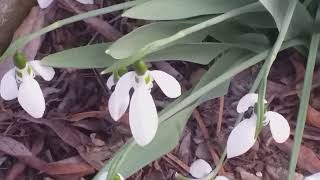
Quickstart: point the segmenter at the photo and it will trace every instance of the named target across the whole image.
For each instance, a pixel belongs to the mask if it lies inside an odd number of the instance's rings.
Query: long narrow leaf
[[[81,14],[70,17],[56,22],[36,32],[26,36],[24,36],[11,43],[7,50],[4,52],[0,58],[0,63],[1,63],[10,56],[12,55],[18,50],[24,46],[29,42],[35,38],[40,36],[48,32],[52,31],[65,25],[79,21],[88,18],[117,11],[129,8],[134,6],[140,3],[145,2],[140,0],[136,1],[131,1],[104,8],[99,9],[91,11]]]
[[[297,123],[294,138],[294,142],[292,150],[290,162],[289,167],[289,171],[288,180],[290,180],[294,179],[295,171],[296,166],[303,135],[305,124],[307,112],[307,109],[309,105],[309,101],[311,90],[313,74],[316,60],[317,56],[317,52],[319,47],[320,35],[318,32],[317,34],[313,34],[311,39],[309,53],[308,57],[306,71],[303,86],[302,95],[300,99],[299,112],[298,111]],[[317,19],[319,19],[320,17],[320,6],[318,9]]]

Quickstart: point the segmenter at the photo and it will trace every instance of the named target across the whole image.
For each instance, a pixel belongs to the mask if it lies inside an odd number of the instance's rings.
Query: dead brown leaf
[[[309,104],[307,111],[307,123],[308,123],[313,126],[320,128],[320,112],[315,109],[311,106]]]
[[[309,173],[314,173],[319,172],[320,166],[320,160],[318,157],[319,155],[314,152],[314,151],[307,147],[302,144],[301,145],[300,150],[298,158],[298,167],[302,169],[311,172]],[[293,142],[291,139],[289,139],[284,143],[275,143],[275,145],[283,151],[289,154],[291,153]]]

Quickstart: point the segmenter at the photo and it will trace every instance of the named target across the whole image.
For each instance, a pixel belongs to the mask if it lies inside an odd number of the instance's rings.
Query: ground
[[[119,123],[114,122],[108,114],[107,103],[111,92],[104,87],[107,77],[99,75],[100,69],[79,70],[75,69],[56,69],[56,75],[53,81],[48,82],[38,79],[45,95],[47,108],[43,119],[34,119],[24,112],[16,101],[1,101],[0,126],[0,179],[14,180],[51,178],[58,179],[91,179],[96,171],[105,162],[131,137],[126,114]],[[232,79],[228,93],[223,97],[208,101],[199,106],[193,113],[189,120],[179,143],[174,150],[144,168],[131,177],[132,180],[162,180],[173,179],[175,172],[188,176],[188,168],[193,161],[200,158],[209,162],[213,165],[217,162],[225,147],[227,138],[235,124],[238,116],[236,106],[239,99],[248,92],[260,68],[260,63],[239,74]],[[48,54],[83,45],[113,40],[128,32],[144,23],[130,20],[119,17],[119,12],[108,15],[69,25],[49,33],[41,39],[32,42],[30,46],[24,49],[28,56],[40,59]],[[288,167],[293,137],[283,144],[278,144],[273,141],[268,127],[265,127],[258,141],[250,151],[243,155],[229,160],[225,163],[220,173],[232,179],[254,180],[259,179],[268,180],[281,179],[286,176]],[[305,58],[294,49],[289,49],[279,54],[269,76],[267,95],[269,104],[268,109],[277,111],[285,116],[291,127],[291,134],[294,133],[305,64]],[[303,143],[299,158],[296,179],[302,179],[303,175],[307,175],[320,171],[319,146],[320,124],[318,120],[320,116],[319,85],[319,69],[317,68],[315,74]],[[75,3],[60,0],[44,11],[35,8],[26,20],[31,23],[22,25],[16,33],[19,35],[28,33],[27,29],[40,28],[55,21],[102,5],[107,7],[108,3],[84,7]],[[183,87],[188,88],[199,79],[207,67],[188,63],[168,61],[164,63],[150,65],[155,68],[171,67],[164,69],[179,79]],[[154,89],[153,93],[159,110],[171,101],[165,98],[158,87]]]

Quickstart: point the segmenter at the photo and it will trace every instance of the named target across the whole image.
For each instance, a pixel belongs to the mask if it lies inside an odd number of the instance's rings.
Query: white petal
[[[107,86],[110,91],[112,87],[116,84],[114,80],[114,75],[113,74],[108,78],[107,82]]]
[[[106,180],[107,178],[108,172],[105,172],[101,174],[97,179],[98,180]],[[124,179],[119,173],[118,175],[120,178],[120,180],[124,180]]]
[[[129,71],[131,72],[128,72],[122,76],[121,76],[116,85],[114,92],[115,93],[118,95],[119,95],[120,98],[125,97],[125,95],[128,95],[131,88],[132,88],[135,81],[134,79],[135,73],[134,71]]]
[[[304,180],[320,180],[320,173],[315,173],[317,174],[314,174],[305,178]]]
[[[157,111],[153,100],[149,90],[147,90],[145,86],[140,88],[136,88],[131,99],[131,101],[129,109],[129,122],[131,131],[135,140],[140,146],[144,146],[150,143],[153,139],[156,133],[158,126],[158,120]]]
[[[288,121],[280,114],[276,112],[270,111],[269,111],[265,114],[267,122],[268,121],[270,121],[270,128],[272,135],[274,139],[277,143],[282,143],[286,141],[289,138],[290,134],[290,127]]]
[[[227,143],[227,157],[230,158],[235,157],[241,155],[245,153],[254,145],[255,141],[255,133],[257,117],[254,115],[249,119],[245,119],[241,122],[233,129],[228,138]]]
[[[94,3],[93,0],[76,0],[79,2],[83,4],[93,4]]]
[[[23,109],[33,117],[36,118],[40,118],[43,116],[45,109],[45,102],[43,94],[39,85],[37,81],[30,77],[24,77],[22,82],[19,88],[18,96],[18,100]]]
[[[199,159],[195,161],[191,164],[190,169],[189,171],[192,176],[196,178],[203,178],[207,176],[212,170],[212,168],[206,161],[202,159]]]
[[[3,78],[1,80],[0,87],[0,91],[1,97],[5,100],[11,100],[16,98],[18,94],[18,87],[15,76],[15,69],[13,68],[4,74]]]
[[[37,0],[40,7],[41,8],[47,8],[51,3],[52,5],[53,0]]]
[[[250,94],[247,94],[240,99],[238,104],[237,107],[237,112],[239,113],[243,113],[248,110],[249,107],[254,107],[255,103],[259,102],[258,101],[258,94],[252,93],[248,93]],[[264,103],[267,103],[266,99],[265,101],[264,99]]]
[[[258,94],[250,93],[248,94],[247,94],[240,99],[237,106],[237,112],[239,113],[243,113],[248,110],[249,107],[253,107],[258,100]]]
[[[155,71],[150,71],[150,73],[152,77],[166,96],[170,98],[176,98],[180,96],[181,94],[181,87],[178,81],[172,76],[165,72],[157,70],[153,70]]]
[[[31,61],[27,63],[29,64],[36,75],[40,75],[44,80],[48,81],[52,80],[55,74],[55,72],[53,68],[48,66],[45,66],[41,65],[41,61],[36,60],[32,61]]]
[[[127,108],[129,104],[130,98],[129,94],[126,95],[121,97],[119,96],[117,96],[121,98],[117,98],[116,94],[114,93],[112,93],[109,99],[108,104],[109,112],[112,118],[116,121],[117,121],[123,116],[126,111]]]
[[[218,176],[214,179],[217,180],[229,180],[227,177],[223,176]]]

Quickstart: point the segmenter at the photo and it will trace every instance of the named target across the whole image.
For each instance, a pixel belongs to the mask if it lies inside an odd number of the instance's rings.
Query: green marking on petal
[[[32,75],[32,70],[30,66],[29,65],[27,71],[29,75]]]
[[[24,69],[26,67],[27,63],[27,59],[25,55],[23,53],[17,52],[14,56],[14,65],[19,69]]]
[[[16,70],[15,72],[18,77],[22,78],[22,73],[21,72]]]
[[[145,78],[145,83],[147,84],[151,82],[152,80],[151,76],[149,75],[148,74]]]

